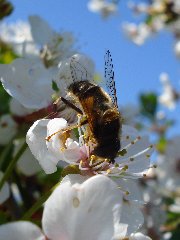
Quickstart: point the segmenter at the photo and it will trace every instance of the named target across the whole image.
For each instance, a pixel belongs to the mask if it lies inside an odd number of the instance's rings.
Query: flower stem
[[[50,190],[40,197],[36,203],[25,213],[21,219],[22,220],[30,220],[31,216],[38,210],[49,197],[53,191],[60,183],[59,181],[55,186],[53,186]]]
[[[26,141],[22,146],[17,153],[14,158],[13,157],[9,165],[5,171],[3,176],[0,182],[0,191],[3,186],[6,180],[8,179],[12,172],[14,168],[14,167],[18,160],[24,152],[26,150],[27,146]]]
[[[11,153],[13,150],[13,141],[10,141],[12,142],[8,142],[10,143],[4,147],[4,148],[0,155],[0,168],[3,172],[4,164],[6,161],[9,156],[10,158]]]

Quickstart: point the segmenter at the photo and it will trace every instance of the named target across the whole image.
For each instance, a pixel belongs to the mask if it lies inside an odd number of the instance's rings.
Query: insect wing
[[[73,82],[82,81],[89,80],[87,81],[92,81],[93,77],[90,70],[89,72],[88,69],[88,62],[87,58],[83,57],[84,56],[78,57],[76,55],[72,57],[71,58],[70,63],[70,67],[71,75]]]
[[[109,94],[111,98],[114,105],[118,108],[116,92],[116,90],[114,78],[114,73],[112,59],[111,55],[109,50],[108,50],[105,55],[105,72],[104,74],[106,86]]]

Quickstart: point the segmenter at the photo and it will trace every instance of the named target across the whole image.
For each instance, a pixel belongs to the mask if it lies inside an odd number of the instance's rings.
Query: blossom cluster
[[[45,204],[42,219],[43,232],[35,225],[27,221],[7,223],[0,227],[0,238],[5,239],[29,239],[77,239],[143,239],[150,239],[141,233],[137,233],[138,229],[142,226],[144,219],[140,209],[141,205],[140,197],[135,190],[138,186],[130,180],[146,177],[146,173],[150,168],[150,156],[153,151],[153,147],[150,143],[147,136],[139,136],[138,131],[131,127],[123,125],[120,136],[121,147],[114,162],[93,154],[93,150],[97,143],[92,141],[89,134],[88,121],[85,126],[80,124],[82,116],[77,115],[68,105],[64,107],[58,96],[70,98],[67,89],[72,81],[71,64],[73,52],[71,48],[72,42],[68,43],[64,38],[68,35],[60,35],[52,30],[47,23],[37,16],[29,17],[30,25],[18,23],[17,30],[21,24],[24,34],[19,36],[15,27],[2,25],[1,29],[5,32],[3,41],[9,42],[13,39],[12,45],[17,54],[23,56],[16,59],[11,63],[0,65],[1,81],[4,88],[12,97],[10,104],[11,110],[11,115],[5,115],[1,117],[1,129],[2,137],[1,144],[6,144],[13,139],[13,145],[16,146],[14,154],[22,147],[22,139],[17,138],[17,132],[24,122],[28,126],[32,124],[27,133],[26,140],[28,147],[21,156],[18,162],[18,168],[31,177],[42,168],[46,174],[51,174],[64,166],[63,177]],[[76,54],[73,57],[87,72],[86,80],[77,75],[77,81],[94,81],[87,76],[94,76],[94,63],[84,55]],[[1,191],[1,203],[9,197],[9,187],[6,182]],[[74,134],[72,123],[77,127],[78,135]],[[90,226],[94,229],[93,233],[88,231]],[[38,28],[43,34],[39,37]],[[53,98],[58,100],[53,105]],[[16,187],[10,186],[14,192]],[[55,112],[52,107],[56,106]],[[10,35],[15,33],[16,37]],[[39,162],[38,166],[35,158]]]
[[[180,20],[180,8],[179,1],[177,0],[154,0],[146,3],[142,2],[138,3],[131,2],[130,1],[129,6],[137,16],[138,15],[140,14],[145,15],[145,20],[137,24],[128,22],[123,24],[124,31],[125,31],[127,35],[135,44],[140,45],[144,44],[146,40],[150,38],[150,37],[163,30],[171,31],[175,39],[174,50],[177,57],[179,58],[180,54],[180,39],[179,41],[180,30],[179,26]]]
[[[2,34],[0,43],[10,46],[13,53],[13,60],[0,65],[0,78],[3,88],[11,97],[7,97],[8,111],[4,111],[0,118],[0,148],[4,150],[0,156],[0,209],[6,213],[7,218],[0,217],[0,239],[15,240],[23,239],[32,240],[60,239],[65,240],[107,240],[143,240],[170,239],[171,235],[170,227],[176,228],[178,221],[173,222],[171,226],[165,224],[167,217],[162,207],[166,208],[167,212],[179,214],[179,162],[180,156],[179,147],[180,138],[178,135],[166,140],[165,136],[170,124],[164,113],[158,111],[158,102],[173,110],[180,95],[171,84],[167,74],[163,73],[160,77],[164,91],[159,97],[152,93],[141,96],[140,109],[133,106],[120,107],[120,128],[118,132],[120,148],[113,160],[94,153],[99,141],[92,134],[92,124],[86,113],[91,108],[90,101],[87,109],[83,108],[83,104],[69,89],[70,85],[81,81],[97,86],[95,79],[95,65],[92,59],[78,52],[75,46],[75,41],[72,34],[67,32],[59,33],[52,29],[47,22],[38,16],[29,16],[29,23],[21,22],[14,24],[0,24]],[[164,11],[168,4],[173,3],[172,11],[179,15],[178,1],[165,1],[152,1],[151,5],[131,6],[137,12],[143,12],[152,17],[152,23],[148,25],[151,32],[158,31],[150,28],[160,19],[164,25],[176,25],[179,18]],[[88,6],[91,11],[100,12],[104,18],[117,11],[117,2],[94,0],[89,2]],[[102,90],[108,103],[113,111],[111,96]],[[149,138],[151,132],[157,145],[152,144]],[[151,158],[156,146],[156,150],[156,161]],[[101,134],[101,140],[109,138],[105,134]],[[72,61],[78,64],[76,68],[72,68]],[[142,38],[136,38],[138,43],[142,43]],[[109,146],[115,144],[109,140]],[[156,168],[157,161],[160,167]]]

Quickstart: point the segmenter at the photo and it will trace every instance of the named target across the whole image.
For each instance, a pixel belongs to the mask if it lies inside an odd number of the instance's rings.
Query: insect
[[[87,70],[73,57],[72,58],[70,64],[71,73],[73,81],[68,87],[68,91],[71,97],[76,100],[81,108],[76,107],[76,106],[62,97],[61,100],[80,114],[84,116],[83,120],[79,125],[88,124],[91,139],[93,139],[96,144],[92,153],[93,155],[107,159],[113,163],[116,156],[120,148],[121,117],[117,104],[116,90],[115,86],[113,66],[110,51],[107,51],[105,55],[105,80],[108,91],[108,93],[99,86],[93,83],[88,80],[89,78]]]

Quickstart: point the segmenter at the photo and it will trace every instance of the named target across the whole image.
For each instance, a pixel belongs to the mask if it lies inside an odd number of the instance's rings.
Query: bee
[[[109,49],[105,55],[105,72],[104,76],[108,92],[104,91],[103,88],[89,81],[88,73],[86,69],[73,57],[71,58],[70,65],[71,74],[73,81],[68,87],[68,92],[71,97],[78,103],[79,107],[78,107],[69,101],[64,98],[61,98],[62,101],[81,115],[84,116],[82,122],[79,124],[82,125],[87,124],[90,134],[91,139],[95,142],[95,147],[91,154],[100,157],[107,159],[113,163],[116,156],[121,147],[120,145],[121,123],[121,117],[120,113],[118,109],[117,101],[113,67],[111,55]]]

